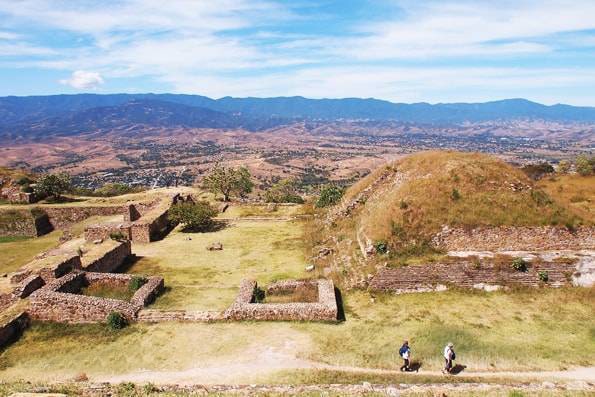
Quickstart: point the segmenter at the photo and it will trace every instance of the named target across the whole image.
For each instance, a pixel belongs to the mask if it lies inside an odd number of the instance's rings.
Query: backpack
[[[455,350],[451,350],[451,360],[455,360],[456,359],[456,355],[454,351]]]
[[[402,357],[405,353],[407,351],[407,347],[403,345],[399,350],[399,355]]]

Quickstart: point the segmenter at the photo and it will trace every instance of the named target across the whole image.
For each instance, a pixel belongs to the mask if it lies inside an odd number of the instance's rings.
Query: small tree
[[[251,176],[249,171],[246,167],[241,167],[237,169],[229,167],[225,167],[217,164],[202,181],[203,187],[214,194],[222,194],[224,198],[224,201],[229,201],[232,194],[236,194],[242,196],[251,192],[254,185],[251,180]]]
[[[570,171],[570,167],[571,165],[569,161],[565,160],[562,160],[558,163],[557,172],[561,174],[566,174]]]
[[[579,155],[576,160],[576,169],[579,174],[583,176],[587,176],[593,174],[595,171],[595,157],[590,159],[585,155]]]
[[[173,205],[168,212],[168,216],[170,220],[184,224],[187,229],[196,230],[203,230],[212,225],[212,218],[217,215],[217,210],[212,207],[207,201],[200,201],[196,203],[184,202]]]
[[[41,177],[36,184],[34,190],[37,195],[41,197],[52,197],[57,200],[59,200],[62,194],[71,190],[71,180],[69,175],[65,173],[60,173],[58,174],[47,174]]]
[[[344,193],[344,190],[334,185],[327,185],[322,188],[320,195],[316,203],[316,207],[325,207],[337,204],[341,199]]]
[[[304,201],[297,191],[297,183],[292,179],[283,179],[271,187],[265,194],[265,201],[273,203],[296,203],[300,204],[304,202]]]

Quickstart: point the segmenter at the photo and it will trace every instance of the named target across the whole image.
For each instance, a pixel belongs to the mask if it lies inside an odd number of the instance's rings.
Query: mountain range
[[[16,97],[0,97],[0,134],[5,137],[38,137],[48,135],[71,135],[86,132],[142,125],[158,127],[219,128],[241,128],[249,130],[261,130],[301,120],[333,121],[338,120],[363,120],[392,121],[422,124],[458,124],[495,121],[538,120],[566,123],[595,123],[595,107],[578,107],[560,104],[548,106],[522,99],[511,99],[482,103],[442,103],[434,104],[422,103],[404,104],[369,98],[321,99],[310,99],[301,97],[241,98],[224,97],[216,100],[204,96],[176,94],[80,94],[64,95]]]

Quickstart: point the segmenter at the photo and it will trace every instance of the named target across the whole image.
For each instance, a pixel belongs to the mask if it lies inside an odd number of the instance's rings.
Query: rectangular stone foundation
[[[240,286],[240,291],[234,303],[224,313],[225,318],[231,320],[283,321],[321,321],[334,322],[338,321],[338,310],[333,282],[330,280],[320,279],[318,280],[311,280],[286,282],[289,289],[294,288],[300,283],[316,283],[318,288],[318,301],[314,303],[254,303],[254,292],[257,286],[256,281],[248,280],[243,280]],[[283,288],[280,284],[277,289]]]

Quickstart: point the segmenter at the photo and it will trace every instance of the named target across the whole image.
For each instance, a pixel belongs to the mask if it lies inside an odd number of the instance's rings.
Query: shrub
[[[115,312],[115,311],[108,314],[107,319],[107,323],[110,329],[115,330],[119,330],[124,328],[128,325],[128,321],[127,320],[120,312]]]
[[[134,276],[129,282],[128,286],[129,290],[133,292],[139,290],[143,285],[147,283],[148,280],[144,277],[136,276]]]
[[[539,280],[542,282],[548,282],[549,278],[549,275],[547,271],[539,271],[538,274]]]
[[[386,254],[388,251],[388,245],[386,241],[376,241],[374,245],[375,251],[380,254]]]
[[[341,199],[344,193],[343,189],[337,186],[333,185],[327,185],[322,188],[318,199],[315,206],[320,208],[334,205],[338,203]]]
[[[565,174],[569,172],[570,170],[570,162],[566,160],[561,160],[558,164],[557,171],[558,173]]]
[[[531,164],[525,165],[522,169],[523,172],[533,180],[537,180],[541,179],[545,175],[554,173],[554,169],[552,165],[546,162],[541,162],[536,164]]]
[[[513,260],[511,266],[514,270],[522,272],[526,272],[528,268],[527,263],[523,258],[516,258],[514,259]]]
[[[23,184],[20,190],[22,191],[20,192],[29,193],[33,193],[34,191],[34,190],[30,185],[26,184],[24,186]]]
[[[453,188],[450,196],[453,201],[456,201],[460,199],[461,197],[461,195],[459,191],[455,188]]]
[[[16,181],[16,184],[21,185],[19,186],[29,185],[34,182],[34,181],[29,178],[25,176],[21,177]]]
[[[540,190],[532,190],[531,193],[531,197],[535,203],[539,206],[544,206],[552,204],[552,201],[546,193]]]
[[[184,202],[173,205],[168,212],[169,219],[175,222],[178,222],[185,225],[187,229],[194,230],[203,230],[212,225],[212,218],[217,215],[217,210],[212,207],[207,201],[200,201],[196,203],[188,202]]]
[[[265,201],[272,203],[292,203],[303,204],[304,202],[303,198],[298,194],[297,189],[297,185],[295,181],[291,179],[284,179],[273,185],[270,189],[266,191],[265,196]]]
[[[263,303],[265,299],[265,291],[259,287],[257,285],[254,289],[253,294],[254,302],[257,303]]]
[[[579,155],[577,158],[575,163],[577,172],[581,175],[584,176],[592,175],[595,171],[595,157],[589,158],[585,155]]]
[[[408,207],[408,203],[406,201],[402,200],[401,199],[399,206],[400,209],[403,210],[407,209]]]
[[[117,241],[120,241],[125,239],[125,237],[123,233],[119,231],[117,232],[113,232],[109,234],[110,239]]]

